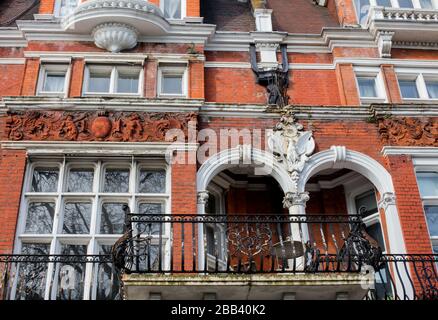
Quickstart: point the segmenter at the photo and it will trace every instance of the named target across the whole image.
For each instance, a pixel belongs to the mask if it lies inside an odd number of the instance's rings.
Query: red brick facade
[[[406,252],[392,252],[388,224],[392,223],[382,207],[379,214],[388,253],[431,254],[433,248],[416,176],[415,159],[435,159],[434,169],[438,168],[438,126],[436,100],[425,99],[427,81],[434,81],[438,75],[438,51],[427,49],[436,45],[404,41],[394,38],[389,57],[383,55],[377,34],[359,27],[353,1],[328,0],[324,8],[306,0],[295,1],[267,0],[264,9],[272,9],[272,25],[274,33],[262,37],[265,31],[256,32],[255,1],[232,5],[223,1],[186,0],[184,19],[178,22],[166,21],[162,16],[152,19],[145,14],[143,30],[136,30],[139,42],[132,48],[115,53],[97,47],[88,26],[71,31],[62,39],[63,31],[51,37],[37,29],[28,32],[29,26],[16,22],[21,35],[0,29],[0,67],[0,253],[13,253],[18,217],[26,213],[20,208],[28,150],[50,150],[58,157],[133,157],[149,155],[154,159],[163,159],[166,130],[178,128],[184,131],[183,144],[192,147],[197,141],[189,141],[187,121],[197,118],[198,130],[211,129],[220,139],[222,129],[261,131],[260,149],[265,150],[265,133],[275,128],[282,114],[288,110],[295,113],[295,120],[312,133],[315,144],[314,154],[329,150],[333,146],[341,146],[383,166],[393,180],[385,184],[393,187],[397,217],[401,227],[399,239]],[[198,190],[197,175],[203,163],[170,164],[169,214],[196,214]],[[117,64],[122,71],[111,71],[111,88],[116,87],[124,69],[134,66],[141,70],[141,92],[133,94],[84,94],[89,63],[103,68]],[[252,67],[267,68],[273,61],[262,61],[262,49],[267,42],[274,47],[275,68],[281,69],[281,46],[285,44],[289,66],[286,73],[289,83],[285,91],[288,100],[286,105],[267,103],[273,91],[257,77]],[[285,210],[282,206],[283,193],[279,199],[258,192],[231,188],[227,196],[227,213],[241,213]],[[349,209],[345,200],[347,190],[338,185],[332,188],[310,191],[307,214],[348,214]],[[191,253],[198,250],[193,237],[198,231],[196,226],[179,226],[174,229],[173,268],[181,268],[183,242],[185,267],[189,270],[196,265]],[[66,94],[40,94],[37,89],[43,76],[42,65],[68,65]],[[188,95],[160,95],[160,67],[184,68],[186,78],[180,78]],[[411,99],[402,98],[399,79],[415,79],[423,96]],[[361,97],[357,79],[363,77],[376,79],[376,87],[384,96]],[[110,120],[104,136],[99,136],[92,127],[97,116]],[[39,14],[53,15],[55,0],[40,0]],[[251,61],[250,48],[255,43],[258,61]],[[247,143],[241,137],[227,146],[231,148]],[[105,149],[110,142],[116,145],[121,154]],[[160,0],[150,0],[151,4],[160,7]],[[34,21],[38,28],[45,20]],[[378,199],[385,197],[376,190]]]

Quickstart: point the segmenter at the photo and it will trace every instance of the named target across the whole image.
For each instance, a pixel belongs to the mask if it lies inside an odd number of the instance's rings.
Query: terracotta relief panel
[[[98,112],[31,111],[24,112],[12,112],[7,114],[6,127],[6,138],[10,140],[29,140],[37,141],[41,140],[56,141],[109,141],[154,142],[165,141],[166,132],[170,129],[182,129],[187,140],[188,121],[195,121],[196,124],[197,115],[194,113],[151,113],[129,112],[110,112],[106,113]]]
[[[381,139],[385,145],[404,146],[438,146],[438,118],[421,118],[404,117],[400,118],[383,118],[378,120],[378,128]]]

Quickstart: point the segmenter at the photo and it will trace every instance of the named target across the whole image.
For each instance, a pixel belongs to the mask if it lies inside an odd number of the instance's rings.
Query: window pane
[[[163,75],[162,80],[162,93],[169,94],[182,94],[182,75]]]
[[[433,9],[433,5],[432,0],[420,0],[420,4],[421,8],[426,9]]]
[[[69,171],[67,191],[70,192],[92,192],[93,185],[94,171],[93,169],[72,169]]]
[[[438,196],[438,173],[434,172],[421,172],[417,173],[417,180],[419,188],[420,193],[422,197],[429,196]]]
[[[139,180],[139,193],[165,193],[165,180],[166,176],[164,170],[141,170]]]
[[[369,0],[355,0],[355,5],[358,19],[360,24],[364,24],[366,22],[370,6],[370,4]]]
[[[142,214],[162,214],[163,212],[162,204],[156,203],[141,203],[139,206],[139,213]],[[140,226],[142,229],[138,231],[144,234],[152,234],[150,235],[159,234],[160,232],[160,223],[148,223]],[[162,225],[162,228],[164,228],[164,225]]]
[[[110,73],[102,74],[94,73],[90,73],[90,75],[88,85],[88,92],[109,92],[110,88]]]
[[[426,84],[427,89],[429,97],[430,98],[434,99],[438,99],[438,81],[433,81],[435,82],[429,81],[427,81]]]
[[[392,7],[391,1],[389,0],[376,0],[376,2],[377,6]]]
[[[63,234],[86,234],[90,233],[90,229],[91,211],[92,206],[91,203],[66,203],[64,209],[64,213]]]
[[[100,229],[100,233],[105,234],[122,234],[124,231],[125,213],[124,215],[123,207],[126,203],[105,203],[102,205],[101,216]]]
[[[119,193],[124,193],[129,191],[129,173],[130,175],[129,169],[105,169],[105,173],[104,192]]]
[[[369,78],[359,77],[357,80],[358,82],[360,94],[361,97],[377,97],[376,86],[375,79],[373,78]]]
[[[399,80],[399,84],[401,92],[403,98],[419,98],[419,97],[415,80]]]
[[[25,233],[38,234],[48,234],[52,233],[53,222],[55,207],[55,203],[43,202],[31,202],[29,204],[27,216],[26,220]]]
[[[425,206],[424,210],[425,212],[426,217],[430,236],[438,236],[438,206]]]
[[[383,251],[385,251],[385,249],[383,235],[380,223],[374,223],[374,224],[369,226],[366,228],[366,232],[375,240],[376,240],[378,244]]]
[[[117,275],[111,263],[100,263],[98,266],[97,280],[96,283],[97,287],[96,294],[96,300],[120,300],[119,291],[119,283]],[[110,255],[112,246],[108,245],[101,245],[99,254],[104,255]]]
[[[413,8],[413,5],[412,0],[398,0],[400,8]]]
[[[173,19],[181,19],[181,0],[164,0],[164,15],[166,18]]]
[[[41,262],[37,263],[33,262],[23,262],[18,264],[18,270],[17,275],[18,279],[15,294],[15,300],[44,300],[44,295],[47,276],[47,262]],[[23,244],[22,247],[21,253],[25,255],[49,255],[49,244]]]
[[[34,192],[56,192],[58,185],[58,168],[35,168],[33,173],[31,191]]]
[[[129,75],[119,74],[118,80],[117,83],[117,92],[122,93],[138,93],[139,79],[139,75]]]
[[[358,214],[362,214],[365,216],[378,212],[378,208],[376,198],[374,191],[371,190],[364,193],[355,197],[355,202],[357,213]]]
[[[61,2],[59,16],[63,17],[73,12],[76,7],[77,7],[78,1],[79,0],[57,0]]]
[[[85,263],[77,263],[73,262],[71,263],[61,263],[59,266],[57,299],[64,300],[78,300],[83,298],[84,283],[85,273]],[[87,246],[83,245],[61,245],[61,255],[87,255]]]
[[[63,92],[64,90],[65,78],[65,74],[53,74],[47,73],[46,76],[44,83],[43,90],[45,92]]]

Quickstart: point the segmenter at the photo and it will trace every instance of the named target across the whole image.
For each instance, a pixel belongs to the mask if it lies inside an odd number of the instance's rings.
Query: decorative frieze
[[[6,128],[5,134],[7,139],[14,140],[39,141],[43,140],[58,141],[109,141],[154,142],[165,141],[166,132],[171,129],[182,129],[187,139],[188,121],[196,121],[197,115],[193,113],[148,113],[126,112],[74,112],[52,111],[28,111],[22,112],[7,113]]]
[[[382,118],[378,120],[378,132],[384,145],[407,146],[438,146],[438,118],[423,118],[404,117],[400,118]]]

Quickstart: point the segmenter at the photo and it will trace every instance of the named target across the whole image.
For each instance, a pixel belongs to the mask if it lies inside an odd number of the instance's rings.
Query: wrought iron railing
[[[47,300],[51,299],[66,300],[79,300],[83,299],[104,300],[111,300],[120,299],[120,283],[119,275],[113,266],[111,255],[41,255],[17,254],[15,255],[0,255],[0,299],[9,300]]]
[[[438,300],[438,275],[437,271],[438,265],[438,254],[386,254],[381,257],[381,266],[373,270],[374,272],[374,284],[365,298],[373,300]]]
[[[60,299],[81,299],[112,300],[119,299],[123,296],[122,283],[113,266],[111,255],[0,255],[0,299],[25,300]],[[438,299],[438,277],[437,273],[438,255],[383,255],[380,259],[381,263],[379,268],[374,270],[374,284],[371,282],[364,299],[375,300],[409,300]],[[320,259],[324,266],[319,272],[333,272],[332,266],[337,264],[337,260],[321,254]]]
[[[359,272],[364,265],[379,266],[381,251],[376,242],[366,234],[361,217],[356,215],[198,215],[128,214],[127,230],[123,237],[118,240],[114,247],[113,252],[116,267],[127,273],[151,273],[162,272],[185,273],[242,273],[317,272]]]

